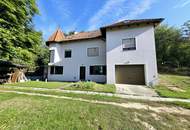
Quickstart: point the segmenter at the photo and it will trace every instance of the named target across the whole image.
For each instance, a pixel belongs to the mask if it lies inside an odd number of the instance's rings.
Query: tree
[[[158,27],[157,27],[155,31],[156,48],[157,56],[158,65],[167,64],[173,64],[169,62],[172,62],[167,58],[170,58],[170,50],[172,46],[177,46],[179,43],[181,39],[180,36],[180,31],[172,27],[168,27],[167,25],[162,25]]]
[[[42,36],[41,32],[38,32],[34,30],[32,19],[34,15],[39,13],[36,3],[36,0],[1,0],[0,3],[0,53],[0,57],[3,59],[10,60],[16,63],[26,64],[26,65],[30,66],[34,66],[35,61],[37,52],[37,48],[41,45],[42,41]]]
[[[70,31],[64,35],[68,36],[73,35],[77,32],[73,30],[74,31]]]
[[[173,27],[169,27],[168,25],[162,25],[158,27],[157,27],[155,31],[156,48],[157,56],[158,67],[164,66],[175,67],[179,68],[180,67],[190,67],[190,45],[190,41],[183,39],[181,34],[181,30]]]

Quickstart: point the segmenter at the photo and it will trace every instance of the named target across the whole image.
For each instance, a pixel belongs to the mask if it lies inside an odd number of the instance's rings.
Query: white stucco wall
[[[93,65],[106,65],[106,53],[105,42],[100,39],[94,39],[90,40],[87,40],[79,41],[57,44],[53,43],[49,45],[49,50],[55,50],[55,62],[52,64],[53,63],[49,63],[49,65],[53,65],[63,66],[63,75],[51,75],[50,73],[50,69],[48,69],[48,80],[67,81],[79,81],[80,75],[80,66],[85,66],[86,68],[86,80],[90,80],[98,82],[106,82],[106,76],[104,75],[89,75],[89,67]],[[93,57],[88,57],[87,54],[87,48],[91,48],[92,47],[99,47],[99,56]],[[66,49],[67,51],[68,49],[72,50],[72,57],[70,58],[65,58],[64,54]]]
[[[152,85],[150,84],[156,85],[158,76],[157,71],[156,54],[155,47],[154,26],[146,26],[144,27],[140,27],[123,29],[111,30],[107,30],[106,37],[106,52],[107,72],[107,83],[112,84],[116,83],[115,82],[115,65],[140,64],[146,65],[145,66],[145,75],[146,85]],[[126,39],[127,38],[136,38],[136,50],[123,51],[122,48],[122,39]]]

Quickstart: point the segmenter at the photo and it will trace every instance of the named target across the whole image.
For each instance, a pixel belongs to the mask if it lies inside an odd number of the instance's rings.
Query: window
[[[63,66],[51,66],[50,70],[50,74],[63,74]]]
[[[123,39],[122,41],[123,51],[128,50],[136,50],[136,42],[135,38],[130,38],[126,39]]]
[[[50,50],[50,63],[54,63],[54,60],[55,50]]]
[[[106,66],[90,66],[90,75],[106,75]]]
[[[50,74],[54,74],[54,68],[56,67],[52,66],[50,68]]]
[[[71,50],[65,50],[65,58],[71,58],[72,52]]]
[[[87,50],[87,54],[89,57],[98,56],[99,56],[99,48],[97,47],[93,47],[95,48],[88,48]]]

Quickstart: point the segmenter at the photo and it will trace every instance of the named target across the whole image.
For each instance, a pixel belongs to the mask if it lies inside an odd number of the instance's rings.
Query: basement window
[[[51,66],[50,69],[50,74],[63,74],[63,66]]]
[[[134,38],[126,38],[128,39],[123,39],[122,41],[122,45],[123,51],[130,50],[136,50],[136,39]]]

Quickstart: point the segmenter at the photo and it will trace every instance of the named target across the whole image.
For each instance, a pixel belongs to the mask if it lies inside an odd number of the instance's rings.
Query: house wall
[[[79,81],[80,71],[80,66],[85,66],[86,68],[86,80],[90,80],[98,82],[106,82],[106,76],[104,75],[90,75],[89,72],[89,67],[92,65],[106,65],[106,52],[105,43],[103,40],[99,39],[92,39],[90,40],[76,41],[65,43],[60,44],[53,43],[49,45],[49,50],[55,50],[55,58],[54,63],[49,63],[49,66],[52,66],[51,65],[63,66],[63,75],[51,75],[50,72],[50,67],[49,68],[48,71],[48,80],[67,81]],[[99,47],[99,56],[93,57],[88,57],[87,54],[87,48],[91,48],[89,47]],[[67,50],[68,49],[72,50],[72,57],[70,58],[65,58],[64,56],[65,50]]]
[[[157,72],[156,53],[155,49],[155,45],[154,28],[151,24],[150,26],[139,27],[133,28],[123,28],[111,30],[107,30],[106,37],[106,48],[107,76],[107,83],[112,84],[114,84],[116,80],[115,75],[115,65],[136,65],[141,64],[145,65],[145,79],[146,85],[156,85],[158,76]],[[136,50],[123,51],[122,48],[122,39],[130,38],[134,38],[135,37],[136,39]]]

